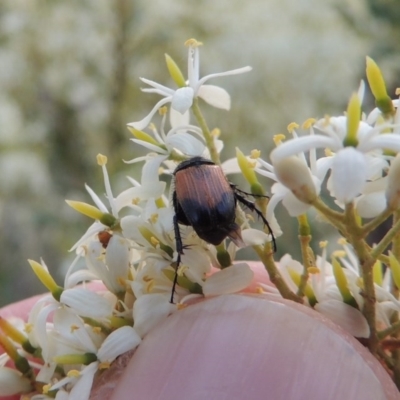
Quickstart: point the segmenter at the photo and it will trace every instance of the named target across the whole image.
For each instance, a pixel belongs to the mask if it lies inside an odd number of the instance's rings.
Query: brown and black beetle
[[[173,205],[175,213],[173,220],[177,253],[176,272],[180,264],[184,248],[178,224],[191,226],[200,238],[213,245],[218,245],[228,236],[239,246],[243,244],[240,227],[235,222],[237,201],[258,214],[271,233],[275,251],[275,240],[268,222],[261,211],[257,209],[254,203],[248,200],[245,196],[251,194],[241,191],[228,181],[221,167],[210,160],[200,157],[194,157],[180,163],[174,171],[174,180]],[[171,299],[172,304],[177,278],[177,271],[174,280]]]

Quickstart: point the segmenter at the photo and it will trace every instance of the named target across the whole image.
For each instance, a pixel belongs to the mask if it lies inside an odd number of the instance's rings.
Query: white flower
[[[205,85],[205,82],[212,78],[239,74],[247,72],[251,70],[249,66],[220,73],[216,73],[205,76],[202,78],[199,77],[199,43],[193,40],[189,43],[188,66],[188,79],[187,86],[179,88],[175,90],[164,86],[156,82],[143,78],[141,80],[153,88],[142,89],[144,92],[161,94],[164,98],[158,102],[147,116],[139,121],[127,125],[139,130],[143,129],[148,126],[153,116],[159,108],[170,102],[172,109],[177,111],[182,114],[186,113],[192,105],[194,97],[200,97],[209,104],[215,107],[230,110],[230,96],[225,90],[217,86],[211,85]]]
[[[13,369],[6,367],[0,367],[0,396],[9,396],[28,392],[32,390],[32,387],[30,383],[29,379],[25,378],[21,373]]]
[[[280,182],[276,176],[275,169],[272,165],[261,159],[258,159],[262,167],[254,169],[260,174],[267,177],[275,181],[271,189],[272,196],[270,198],[268,203],[266,217],[270,224],[273,232],[276,237],[281,235],[282,231],[275,217],[274,212],[277,205],[281,202],[287,210],[290,216],[298,216],[307,212],[311,205],[301,201],[293,194],[292,190]],[[308,174],[311,178],[314,187],[312,189],[318,194],[320,190],[321,181],[317,178],[314,166],[308,167],[307,162],[306,162],[303,154],[303,157],[299,158],[298,162],[302,162],[304,168],[308,168]]]
[[[158,157],[149,154],[147,157],[139,157],[127,162],[129,164],[144,160],[148,161],[156,158],[160,160],[158,166],[170,156],[174,152],[178,152],[189,157],[198,156],[205,156],[207,152],[201,129],[198,127],[184,122],[181,118],[177,118],[175,112],[171,108],[171,128],[166,134],[165,130],[166,114],[165,112],[161,122],[160,133],[152,123],[148,128],[152,133],[153,138],[143,137],[144,133],[137,130],[128,125],[128,127],[135,137],[132,141],[148,149],[153,153],[162,155]],[[146,182],[142,178],[142,182]],[[158,169],[157,176],[158,178]]]
[[[207,279],[203,286],[203,292],[205,297],[234,293],[243,290],[250,285],[254,275],[254,273],[246,263],[237,263],[213,274],[209,277]]]
[[[170,304],[170,294],[152,293],[154,294],[146,294],[137,299],[137,300],[134,304],[133,311],[134,327],[140,337],[144,336],[155,326],[163,320],[170,314],[177,310],[176,304]]]
[[[334,197],[341,203],[348,203],[361,193],[368,179],[377,179],[387,165],[382,153],[386,148],[396,152],[400,151],[400,136],[395,134],[381,134],[382,130],[388,126],[373,127],[360,120],[357,135],[357,146],[346,146],[345,141],[347,130],[347,118],[343,116],[320,120],[315,126],[317,135],[312,135],[293,139],[283,143],[271,152],[271,157],[273,164],[296,154],[318,148],[326,148],[337,152],[328,158],[319,160],[324,165],[317,165],[318,177],[322,180],[327,170],[331,168],[331,186]]]

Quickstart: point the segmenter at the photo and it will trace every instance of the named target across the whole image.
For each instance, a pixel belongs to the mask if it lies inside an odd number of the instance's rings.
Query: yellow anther
[[[168,110],[168,107],[166,106],[162,106],[164,107],[160,107],[158,111],[159,115],[163,116],[167,114]]]
[[[320,241],[319,243],[319,247],[322,248],[326,248],[328,244],[328,241]]]
[[[291,122],[287,127],[288,132],[291,133],[296,129],[300,128],[299,127],[299,124],[295,122]]]
[[[261,152],[261,151],[257,149],[253,149],[250,154],[250,156],[252,159],[256,159],[260,158]]]
[[[96,157],[98,165],[103,166],[107,164],[107,158],[106,156],[99,153]]]
[[[311,274],[318,274],[320,273],[320,269],[317,267],[311,267],[307,268],[308,273]]]
[[[303,122],[302,127],[302,129],[308,129],[312,127],[316,122],[316,119],[314,118],[308,118],[307,120]]]
[[[185,46],[196,47],[202,46],[203,44],[204,43],[200,42],[193,38],[189,39],[184,43]]]
[[[286,138],[286,136],[284,134],[280,133],[281,134],[277,134],[273,136],[273,140],[276,146],[277,146],[283,142]]]

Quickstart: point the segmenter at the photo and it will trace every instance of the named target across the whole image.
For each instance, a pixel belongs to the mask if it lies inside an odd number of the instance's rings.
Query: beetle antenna
[[[267,227],[270,234],[272,238],[274,252],[276,252],[277,248],[276,244],[276,240],[270,225],[266,218],[264,216],[262,212],[256,207],[254,203],[245,198],[242,194],[243,193],[247,193],[240,190],[236,189],[235,190],[235,196],[237,200],[238,201],[246,207],[257,214],[259,218],[261,218],[263,222]],[[258,197],[269,197],[267,196],[261,196],[261,195]]]
[[[259,198],[270,198],[270,196],[258,194],[254,194],[252,193],[246,192],[240,189],[235,185],[230,183],[231,187],[235,193],[237,192],[244,196],[250,196],[254,198],[256,197]]]

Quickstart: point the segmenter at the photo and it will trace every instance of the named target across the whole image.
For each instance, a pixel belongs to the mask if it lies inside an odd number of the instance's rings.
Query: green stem
[[[316,198],[312,204],[326,219],[329,222],[341,232],[343,233],[347,230],[346,229],[345,225],[343,224],[344,220],[344,214],[333,210],[328,207],[320,198]]]
[[[372,249],[371,256],[376,258],[382,254],[383,252],[391,243],[393,240],[393,251],[397,251],[396,257],[400,257],[400,219],[396,213],[395,217],[394,224],[390,230],[386,234],[379,243],[379,244]]]
[[[299,227],[299,237],[301,248],[302,257],[303,263],[303,272],[300,278],[300,281],[297,293],[298,296],[303,297],[304,293],[309,277],[309,267],[315,266],[315,262],[313,253],[311,247],[310,249],[311,233],[306,213],[298,217]]]
[[[199,107],[197,98],[195,98],[193,102],[192,109],[194,115],[198,122],[201,129],[206,142],[206,145],[210,152],[211,160],[217,164],[221,164],[218,151],[216,149],[213,137],[203,116]]]
[[[279,291],[283,298],[292,300],[299,303],[303,304],[303,299],[299,296],[290,290],[287,284],[282,277],[276,265],[275,261],[273,257],[273,252],[272,247],[269,241],[264,247],[259,245],[257,246],[253,246],[253,248],[256,252],[264,265],[269,275],[270,280],[276,287]]]
[[[400,235],[398,229],[396,232],[396,228],[400,221],[400,211],[395,211],[393,219],[393,225],[391,230],[395,231],[392,242],[392,253],[398,261],[400,258]],[[397,386],[400,387],[400,350],[392,350],[392,357],[394,364],[393,372],[394,376],[394,380]],[[394,328],[398,325],[400,326],[400,323],[398,314],[393,315],[391,320],[392,326],[387,329]],[[391,292],[397,299],[399,295],[399,290],[393,282]],[[398,330],[390,333],[393,337],[397,339],[399,337]]]
[[[346,205],[345,212],[345,222],[349,236],[348,240],[352,245],[356,253],[360,263],[361,270],[363,281],[363,290],[362,294],[364,298],[364,302],[363,313],[368,323],[370,330],[370,334],[368,346],[373,355],[377,355],[378,345],[378,338],[376,328],[376,322],[375,305],[376,301],[373,277],[373,267],[376,260],[368,251],[368,247],[363,239],[360,238],[360,228],[357,221],[353,202]]]
[[[382,212],[376,217],[374,219],[363,225],[362,230],[362,236],[365,237],[371,232],[375,229],[387,219],[393,212],[392,210],[387,209]]]
[[[400,330],[400,321],[396,321],[396,322],[386,329],[379,332],[378,333],[378,338],[381,340],[390,335],[392,335],[398,333]]]

